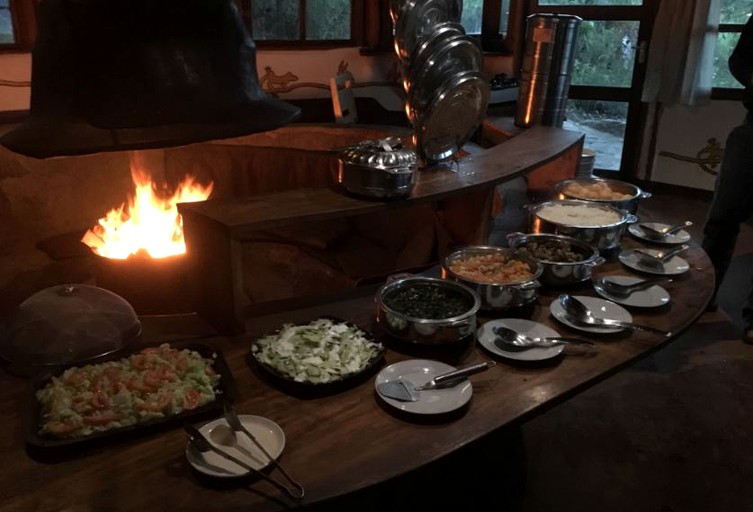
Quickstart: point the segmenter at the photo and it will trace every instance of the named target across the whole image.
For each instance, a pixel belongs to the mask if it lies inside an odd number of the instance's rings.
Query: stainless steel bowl
[[[493,246],[469,246],[456,251],[444,258],[441,267],[442,277],[465,285],[475,291],[481,297],[481,309],[488,311],[504,310],[525,305],[534,301],[538,296],[538,289],[541,285],[538,279],[543,272],[543,266],[529,256],[513,249]],[[532,274],[531,278],[524,281],[509,283],[494,283],[477,281],[450,270],[454,263],[472,256],[490,254],[500,254],[507,259],[513,259],[522,261],[527,264]]]
[[[603,253],[620,245],[621,239],[627,225],[638,221],[637,216],[609,205],[580,200],[554,200],[527,206],[531,214],[530,233],[546,233],[569,236],[589,244]],[[600,210],[604,212],[611,212],[618,220],[597,225],[589,225],[549,220],[541,217],[540,212],[548,206],[559,205],[568,205]]]
[[[606,261],[600,254],[598,250],[590,245],[573,237],[551,234],[526,234],[517,232],[507,235],[508,245],[514,249],[523,250],[533,242],[551,242],[568,246],[575,252],[583,257],[582,260],[573,262],[556,261],[539,258],[534,253],[530,255],[542,264],[544,270],[539,279],[542,283],[552,286],[565,286],[583,282],[591,278],[594,268],[602,264]]]
[[[382,286],[378,291],[375,298],[377,305],[377,322],[386,333],[400,340],[418,344],[427,344],[431,345],[455,343],[476,332],[476,316],[481,304],[478,294],[471,289],[459,283],[436,278],[417,276],[408,276],[395,279]],[[438,287],[449,291],[467,299],[469,306],[467,310],[461,314],[452,317],[436,319],[415,317],[395,309],[389,306],[391,295],[413,287]]]
[[[614,207],[632,214],[636,213],[641,199],[645,199],[650,198],[652,194],[641,189],[637,186],[627,182],[617,180],[601,178],[576,178],[560,181],[554,185],[554,189],[558,194],[560,199],[573,199],[589,201]],[[629,198],[619,199],[593,199],[579,196],[568,192],[567,188],[574,184],[585,186],[592,185],[599,183],[606,185],[613,191],[630,196]]]
[[[384,199],[405,197],[410,194],[416,181],[417,173],[417,155],[415,151],[403,147],[399,139],[395,138],[365,141],[340,153],[338,160],[338,167],[335,179],[346,191],[359,195]]]

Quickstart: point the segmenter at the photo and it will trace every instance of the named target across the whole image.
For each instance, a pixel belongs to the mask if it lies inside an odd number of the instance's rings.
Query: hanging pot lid
[[[15,367],[24,369],[74,364],[112,353],[138,338],[141,332],[141,324],[133,308],[121,297],[107,290],[94,286],[79,284],[67,284],[50,287],[39,291],[22,302],[8,324],[0,343],[0,356]]]

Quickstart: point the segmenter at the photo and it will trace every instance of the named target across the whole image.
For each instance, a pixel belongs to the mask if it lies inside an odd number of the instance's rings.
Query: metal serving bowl
[[[554,185],[554,189],[558,194],[560,199],[573,199],[589,201],[614,207],[632,214],[636,213],[638,208],[640,199],[646,199],[651,197],[651,193],[642,190],[637,186],[627,182],[617,180],[600,178],[578,178],[560,181]],[[579,196],[569,192],[567,189],[574,184],[585,186],[599,184],[603,184],[607,186],[615,192],[631,196],[623,199],[593,199]]]
[[[408,275],[394,279],[381,287],[378,291],[375,298],[377,305],[377,322],[386,333],[400,340],[418,344],[426,344],[430,345],[456,343],[476,332],[476,315],[481,305],[481,301],[477,293],[462,284],[437,278]],[[451,317],[435,319],[411,316],[388,305],[392,294],[416,287],[422,288],[435,287],[444,290],[468,301],[468,309],[462,313]]]
[[[568,236],[587,243],[602,252],[619,247],[621,239],[627,225],[639,221],[636,216],[613,206],[580,200],[554,200],[527,206],[531,214],[530,233],[547,233]],[[548,220],[542,217],[540,212],[549,206],[568,205],[595,209],[605,212],[610,212],[617,220],[597,225],[586,225],[561,221]]]
[[[410,194],[416,181],[417,173],[417,155],[415,151],[402,147],[401,141],[397,138],[390,138],[382,140],[369,140],[347,149],[338,155],[338,169],[335,179],[344,189],[354,194],[383,199],[404,197]]]
[[[481,297],[481,309],[489,311],[502,310],[522,306],[533,302],[538,296],[538,289],[541,285],[538,279],[543,272],[543,266],[529,256],[513,249],[493,246],[469,246],[456,251],[444,258],[441,267],[442,277],[446,279],[464,284],[475,291]],[[508,283],[493,283],[477,281],[451,270],[454,263],[473,256],[500,254],[507,260],[519,260],[525,263],[532,273],[532,277],[523,281]]]
[[[573,237],[551,234],[526,234],[517,232],[507,235],[508,245],[513,248],[526,251],[526,247],[535,242],[549,242],[568,247],[574,252],[582,256],[582,260],[573,262],[561,261],[540,258],[533,254],[530,255],[542,264],[544,270],[539,279],[542,283],[553,286],[564,286],[579,283],[590,279],[593,273],[594,268],[606,262],[605,258],[601,257],[598,250],[590,245]]]

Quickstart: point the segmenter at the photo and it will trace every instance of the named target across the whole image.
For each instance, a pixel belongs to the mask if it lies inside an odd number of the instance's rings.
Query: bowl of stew
[[[376,294],[377,312],[377,323],[386,333],[400,340],[420,344],[440,344],[455,343],[465,339],[476,332],[476,315],[482,303],[478,294],[468,287],[461,284],[438,278],[409,275],[393,279],[381,287]]]
[[[541,285],[539,278],[543,271],[543,266],[527,254],[513,249],[494,246],[467,246],[452,253],[443,260],[441,267],[442,278],[463,284],[478,293],[481,299],[481,309],[489,311],[504,310],[529,304],[538,298],[538,289]]]
[[[543,272],[539,279],[543,284],[553,286],[569,285],[583,282],[591,278],[594,268],[604,263],[604,259],[596,248],[576,238],[562,235],[548,234],[543,233],[537,234],[512,233],[507,236],[509,246],[527,254],[542,264]]]

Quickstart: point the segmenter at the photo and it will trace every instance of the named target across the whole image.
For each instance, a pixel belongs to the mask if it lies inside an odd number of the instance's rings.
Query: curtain
[[[679,105],[695,106],[709,103],[712,83],[714,53],[719,20],[719,0],[661,0],[651,39],[647,63],[646,77],[643,89],[643,102],[659,102],[668,106]]]

